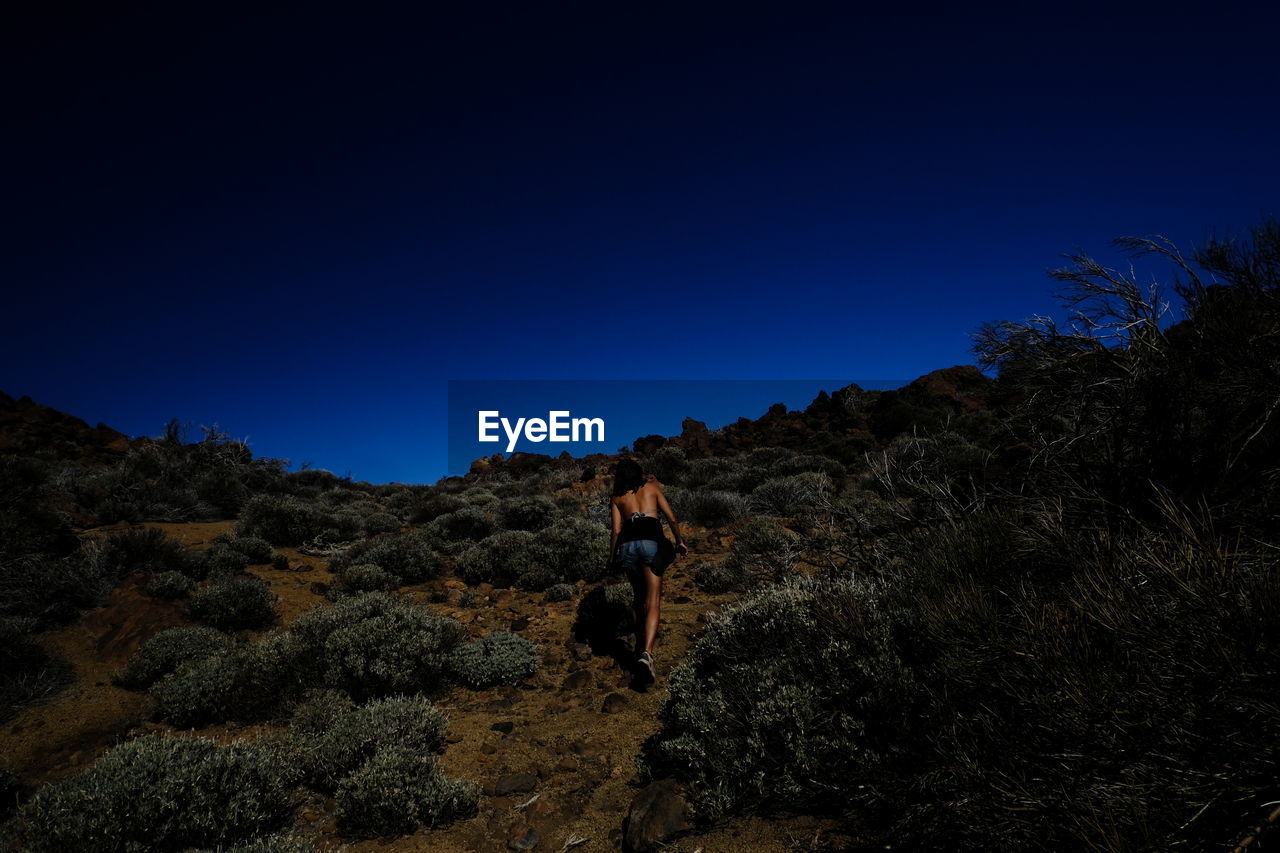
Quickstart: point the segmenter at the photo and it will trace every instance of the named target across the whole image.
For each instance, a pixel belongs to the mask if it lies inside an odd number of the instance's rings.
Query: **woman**
[[[678,522],[655,477],[645,475],[636,460],[622,458],[615,467],[615,477],[611,500],[612,530],[610,554],[613,566],[626,572],[633,588],[636,625],[636,664],[640,677],[649,683],[655,680],[652,652],[658,628],[663,574],[668,565],[679,556],[688,553],[679,530]],[[666,516],[676,540],[674,550],[662,530],[658,512]]]

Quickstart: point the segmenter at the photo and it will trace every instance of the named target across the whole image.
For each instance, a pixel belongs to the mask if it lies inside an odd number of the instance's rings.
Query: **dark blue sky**
[[[1135,7],[1016,3],[996,5],[473,3],[446,14],[424,4],[209,5],[132,3],[45,7],[5,28],[5,206],[0,388],[134,434],[157,434],[169,418],[221,426],[258,451],[373,481],[432,481],[444,472],[446,379],[909,377],[972,359],[969,335],[980,322],[1055,311],[1046,272],[1077,246],[1113,260],[1106,242],[1117,235],[1162,233],[1185,245],[1243,230],[1277,208],[1280,75],[1273,45],[1280,15],[1260,3]]]

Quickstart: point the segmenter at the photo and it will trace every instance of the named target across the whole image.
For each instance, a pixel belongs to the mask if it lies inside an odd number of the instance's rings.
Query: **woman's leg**
[[[645,580],[642,574],[643,568],[628,569],[627,576],[633,591],[633,617],[635,642],[632,651],[637,654],[644,649],[644,634],[646,617],[645,608],[647,597],[647,590]]]
[[[643,637],[638,637],[638,644],[637,651],[652,651],[658,633],[663,578],[653,572],[651,565],[641,565],[644,588],[644,610]]]

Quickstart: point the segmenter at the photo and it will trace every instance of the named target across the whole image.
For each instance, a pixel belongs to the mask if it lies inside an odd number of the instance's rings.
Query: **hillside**
[[[1179,282],[1187,317],[1164,329],[1157,294],[1087,260],[1059,273],[1078,322],[1064,329],[1045,319],[984,325],[974,337],[980,364],[930,372],[896,392],[837,388],[796,413],[781,406],[716,430],[687,419],[679,436],[639,436],[631,454],[662,482],[693,551],[667,574],[656,684],[643,690],[625,670],[635,591],[607,567],[610,468],[619,456],[487,458],[431,486],[368,485],[320,471],[293,472],[214,431],[190,445],[175,435],[131,443],[114,463],[95,449],[109,433],[26,404],[0,463],[0,631],[4,638],[5,837],[22,849],[295,851],[304,850],[842,850],[1249,849],[1273,840],[1280,743],[1280,569],[1273,555],[1280,530],[1278,284],[1280,225],[1265,223],[1248,246],[1212,244],[1193,257],[1217,282]],[[56,450],[38,450],[44,422]]]
[[[399,592],[418,604],[464,624],[473,638],[496,630],[516,632],[537,646],[539,672],[518,685],[446,694],[435,703],[450,719],[443,763],[450,776],[478,781],[487,789],[476,818],[375,843],[381,849],[493,850],[533,830],[542,840],[538,849],[558,849],[573,838],[585,839],[575,850],[618,850],[630,804],[642,787],[634,764],[644,741],[658,731],[657,711],[670,669],[684,658],[712,612],[741,593],[707,594],[693,581],[696,568],[721,561],[733,543],[733,535],[688,522],[684,526],[694,554],[668,571],[658,655],[660,681],[650,689],[636,689],[621,647],[592,648],[575,635],[574,622],[588,584],[581,580],[569,601],[547,602],[544,593],[482,583],[469,586],[454,575],[399,587]],[[176,602],[145,595],[146,571],[123,576],[104,601],[69,623],[37,634],[38,646],[73,669],[70,682],[46,701],[23,708],[4,724],[2,744],[9,764],[26,792],[86,771],[112,746],[146,732],[184,733],[183,728],[156,721],[148,696],[112,682],[144,643],[163,629],[199,624]],[[775,407],[763,416],[713,431],[688,419],[680,436],[637,439],[636,450],[648,455],[667,446],[701,459],[766,447],[800,450],[873,447],[907,411],[935,418],[982,410],[990,382],[973,368],[951,368],[921,378],[899,392],[863,392],[854,385],[820,397],[802,412]],[[0,422],[0,442],[20,456],[92,464],[119,464],[130,442],[103,424],[91,430],[82,421],[27,400],[5,398],[7,418]],[[852,842],[849,826],[837,818],[798,816],[782,819],[740,818],[714,830],[689,834],[678,849],[721,849],[750,839],[754,849],[790,849],[806,838],[817,849],[841,849]],[[325,606],[337,579],[326,557],[278,545],[289,568],[250,563],[243,572],[266,581],[275,597],[276,625],[284,626],[312,607]],[[83,539],[101,542],[139,527],[157,530],[195,552],[207,551],[219,535],[232,535],[235,521],[121,522],[73,530]],[[334,822],[332,801],[313,798],[297,807],[294,826],[321,849],[374,847],[345,837]],[[466,478],[450,478],[466,490],[500,479],[537,476],[564,463],[532,454],[516,454],[508,460],[478,460]],[[606,470],[616,456],[592,456],[575,465],[567,490],[585,503],[598,502],[609,486]],[[222,742],[250,741],[273,728],[272,724],[228,722],[193,730]],[[142,438],[132,445],[142,453],[158,443]],[[86,518],[90,510],[74,504],[70,519]],[[242,639],[260,641],[268,630],[249,630]]]

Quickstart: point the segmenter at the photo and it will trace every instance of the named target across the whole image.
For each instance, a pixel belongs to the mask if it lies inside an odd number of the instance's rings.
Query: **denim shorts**
[[[629,574],[640,573],[642,565],[650,565],[655,575],[661,576],[669,564],[659,560],[659,543],[653,540],[642,539],[628,541],[618,544],[615,565]]]

